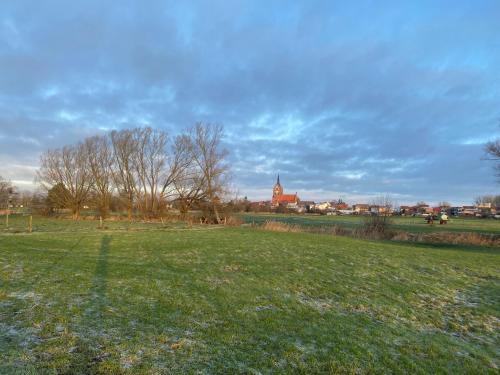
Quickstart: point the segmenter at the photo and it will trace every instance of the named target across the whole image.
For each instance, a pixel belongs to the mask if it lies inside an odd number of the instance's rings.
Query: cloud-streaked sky
[[[225,145],[230,151],[235,189],[252,199],[268,199],[278,171],[285,189],[306,199],[343,198],[353,203],[388,194],[401,203],[420,201],[466,203],[479,194],[499,193],[489,162],[483,161],[482,143],[500,136],[500,1],[214,1],[3,1],[0,7],[0,174],[22,187],[31,187],[40,152],[112,129],[148,125],[176,133],[198,121],[224,124],[226,133]]]

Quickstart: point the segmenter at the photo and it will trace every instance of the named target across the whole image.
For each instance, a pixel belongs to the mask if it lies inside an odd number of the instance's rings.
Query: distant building
[[[346,202],[338,201],[334,206],[336,210],[346,210],[350,207],[349,206]]]
[[[423,214],[432,214],[433,212],[433,208],[426,204],[420,204],[415,207],[416,213]]]
[[[416,212],[416,207],[404,205],[403,205],[399,207],[399,213],[403,216],[414,215]]]
[[[463,207],[458,207],[459,206],[455,207],[451,207],[450,210],[450,215],[454,216],[458,216],[462,215],[463,209]]]
[[[328,210],[332,208],[332,206],[330,202],[320,202],[322,203],[315,204],[314,209],[315,207],[315,210],[323,211]]]
[[[367,204],[356,204],[354,205],[353,206],[353,210],[358,214],[362,214],[369,211],[370,210],[370,206]]]
[[[283,206],[298,207],[298,205],[300,200],[297,193],[293,194],[283,194],[283,188],[280,183],[280,179],[278,175],[276,184],[273,189],[272,202],[273,207]]]
[[[483,203],[478,205],[477,208],[480,209],[490,209],[492,208],[492,204],[491,202],[489,203]]]
[[[463,206],[463,208],[461,214],[461,215],[466,216],[475,216],[478,211],[478,209],[474,206]]]
[[[311,210],[313,210],[315,206],[315,202],[313,201],[300,201],[298,211],[303,213],[306,212],[311,212]]]

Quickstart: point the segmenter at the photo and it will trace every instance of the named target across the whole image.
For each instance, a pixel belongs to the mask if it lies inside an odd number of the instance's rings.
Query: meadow
[[[150,223],[106,222],[102,230],[96,221],[72,221],[34,218],[33,233],[25,231],[26,217],[13,217],[10,229],[0,229],[0,373],[68,374],[257,373],[497,373],[500,365],[500,251],[496,248],[371,241],[309,233],[286,233],[270,232],[249,226],[235,227]]]
[[[439,225],[438,221],[431,225],[427,224],[426,220],[422,217],[400,216],[391,216],[392,225],[393,229],[415,233],[445,232],[470,232],[483,233],[500,234],[500,220],[491,219],[467,218],[460,217],[456,218],[452,217],[446,225]],[[283,222],[289,224],[304,226],[317,227],[324,226],[324,227],[337,225],[348,228],[354,228],[362,225],[365,216],[353,215],[332,216],[320,215],[313,215],[254,213],[240,214],[240,216],[244,222],[259,225],[264,223],[270,220]]]

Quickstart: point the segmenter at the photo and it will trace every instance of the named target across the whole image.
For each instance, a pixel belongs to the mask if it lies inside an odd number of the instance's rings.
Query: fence
[[[12,212],[8,210],[2,210],[0,213],[0,231],[15,232],[26,232],[31,233],[33,230],[33,216],[29,213],[20,213]]]

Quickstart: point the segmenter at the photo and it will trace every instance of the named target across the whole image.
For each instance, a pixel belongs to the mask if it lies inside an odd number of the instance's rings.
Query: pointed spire
[[[277,185],[280,185],[280,181],[279,174],[278,172],[277,181]]]

